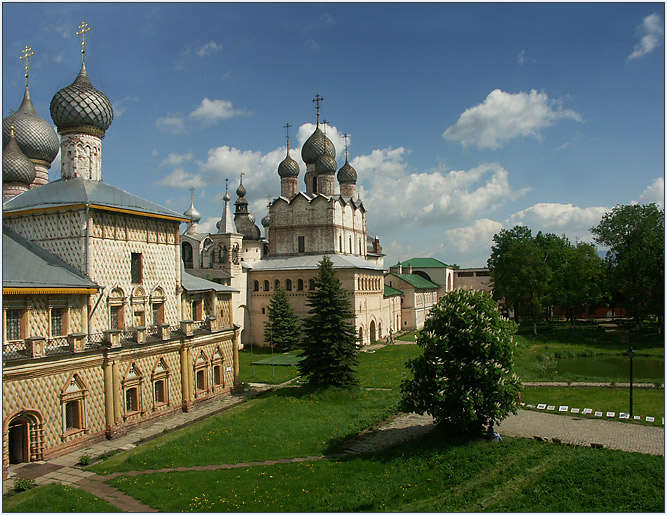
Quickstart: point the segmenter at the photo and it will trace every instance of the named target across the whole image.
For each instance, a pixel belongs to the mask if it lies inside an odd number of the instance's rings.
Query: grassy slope
[[[83,513],[90,512],[119,512],[120,510],[106,501],[98,498],[81,489],[71,487],[59,484],[51,484],[34,488],[11,496],[3,500],[3,512],[79,512]]]
[[[112,484],[162,511],[290,511],[307,512],[330,511],[399,511],[422,512],[452,511],[661,511],[664,507],[664,460],[660,457],[613,451],[543,444],[525,439],[507,439],[499,444],[480,441],[459,442],[442,435],[426,437],[371,455],[354,456],[343,460],[279,465],[210,472],[193,472],[146,475],[114,479]]]

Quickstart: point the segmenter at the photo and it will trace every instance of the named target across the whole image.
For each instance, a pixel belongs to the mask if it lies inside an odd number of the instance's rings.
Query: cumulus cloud
[[[655,179],[653,183],[646,188],[640,197],[639,202],[644,204],[653,203],[657,204],[659,207],[664,208],[664,178],[660,177],[660,178]]]
[[[563,109],[560,102],[549,98],[546,93],[539,93],[535,90],[513,94],[496,89],[489,94],[483,103],[465,110],[460,116],[456,124],[446,129],[443,135],[444,139],[461,143],[465,148],[472,145],[482,148],[498,149],[514,138],[529,136],[540,137],[540,131],[560,119],[570,119],[581,121],[580,115],[571,109]]]
[[[128,96],[118,100],[113,101],[113,108],[114,116],[118,117],[122,116],[127,109],[129,104],[139,101],[138,97],[132,96]]]
[[[244,110],[239,110],[234,108],[231,101],[222,99],[214,100],[205,97],[202,101],[201,105],[194,110],[190,115],[190,117],[209,123],[214,123],[220,120],[232,118],[232,117],[245,114]]]
[[[193,154],[191,153],[181,154],[171,153],[162,161],[161,166],[176,166],[181,164],[186,161],[189,161],[193,159]]]
[[[632,60],[643,56],[651,52],[658,47],[662,40],[664,35],[664,29],[662,25],[662,20],[660,15],[654,13],[644,18],[640,27],[640,40],[635,46],[633,51],[629,57],[628,55],[628,60]]]
[[[446,240],[450,246],[462,253],[470,252],[472,250],[490,250],[493,243],[493,236],[503,229],[503,223],[486,218],[476,220],[472,225],[461,227],[445,231]]]
[[[181,134],[186,132],[184,120],[181,116],[175,115],[177,116],[168,116],[160,118],[156,121],[156,125],[159,129],[164,130],[173,134]]]
[[[186,187],[203,188],[206,184],[201,175],[188,172],[181,168],[177,168],[161,180],[157,181],[157,185],[182,189],[182,188]]]
[[[506,226],[525,225],[536,231],[550,232],[558,234],[565,234],[572,239],[576,238],[592,240],[589,229],[599,223],[605,213],[609,211],[609,207],[576,207],[571,204],[549,203],[538,203],[529,208],[519,211],[511,216],[507,222]]]
[[[200,57],[204,57],[218,52],[222,49],[221,45],[212,40],[195,50],[196,55]]]

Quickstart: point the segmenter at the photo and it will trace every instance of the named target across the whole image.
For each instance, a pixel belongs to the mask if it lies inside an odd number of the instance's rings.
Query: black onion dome
[[[113,121],[113,109],[111,103],[104,93],[94,88],[87,75],[85,64],[82,64],[81,71],[73,83],[57,92],[52,99],[50,106],[51,116],[58,129],[65,129],[69,127],[86,126],[95,128],[103,132],[107,130]]]
[[[347,160],[338,172],[337,177],[339,183],[343,184],[347,183],[352,184],[356,184],[357,180],[357,173],[355,169],[351,166]]]
[[[16,112],[3,119],[3,147],[9,142],[11,125],[13,124],[16,142],[27,158],[52,163],[58,153],[60,145],[58,137],[52,126],[38,115],[31,101],[27,85],[24,98],[20,107]]]
[[[14,136],[10,128],[10,135],[8,143],[4,146],[2,159],[3,177],[3,183],[20,183],[29,185],[34,181],[36,174],[35,166],[29,158],[23,153],[18,145]]]
[[[292,177],[298,177],[300,170],[298,163],[288,155],[287,155],[285,159],[279,164],[278,169],[278,173],[281,178]]]
[[[333,157],[328,154],[324,154],[319,157],[315,163],[315,172],[319,174],[335,174],[337,167],[337,162]]]
[[[265,227],[265,228],[270,226],[270,224],[271,220],[270,215],[267,214],[266,216],[262,218],[261,223],[262,226]]]
[[[239,197],[243,197],[247,194],[247,190],[243,185],[242,182],[237,189],[236,191],[236,195]]]
[[[255,225],[253,220],[251,220],[249,216],[239,216],[234,220],[238,233],[243,235],[244,239],[255,240],[259,240],[261,236],[260,229]]]
[[[322,155],[326,154],[335,159],[336,155],[335,146],[327,136],[317,127],[314,133],[307,139],[302,148],[301,152],[303,161],[307,164],[315,163]]]

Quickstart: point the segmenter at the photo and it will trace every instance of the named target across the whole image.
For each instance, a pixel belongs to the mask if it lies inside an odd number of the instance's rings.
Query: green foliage
[[[33,479],[19,478],[15,478],[13,484],[13,490],[16,492],[22,492],[30,489],[35,486],[35,482]]]
[[[91,462],[91,458],[88,454],[84,454],[80,456],[78,460],[78,464],[82,466],[86,466],[90,464]]]
[[[623,292],[627,309],[639,326],[648,314],[655,314],[661,321],[664,311],[664,237],[665,233],[664,220],[664,209],[659,209],[656,204],[637,205],[618,205],[604,215],[599,224],[591,229],[597,243],[610,248],[606,258],[609,273],[608,284],[614,285],[612,292],[619,290]]]
[[[298,346],[300,341],[301,333],[298,318],[289,302],[286,292],[282,287],[278,286],[275,290],[269,305],[267,314],[268,320],[265,324],[264,338],[267,343],[272,342],[275,349],[280,352],[288,351]]]
[[[299,363],[299,369],[310,385],[348,387],[358,383],[353,369],[358,363],[356,355],[356,332],[353,324],[354,314],[346,293],[336,275],[331,261],[326,254],[319,264],[319,273],[314,282],[315,288],[308,293],[309,316],[303,321],[304,337],[303,344],[305,359]]]
[[[32,513],[37,512],[53,512],[57,513],[72,512],[84,513],[101,512],[120,512],[121,510],[102,499],[96,497],[81,489],[59,484],[42,485],[4,499],[2,508],[4,512]]]
[[[402,409],[419,413],[428,412],[440,424],[447,423],[455,430],[474,433],[481,430],[485,424],[503,420],[509,413],[516,413],[516,402],[522,386],[514,370],[513,360],[515,324],[509,320],[502,318],[492,298],[486,292],[458,289],[446,294],[432,310],[418,339],[418,345],[424,348],[423,355],[408,361],[408,368],[415,378],[402,382]]]

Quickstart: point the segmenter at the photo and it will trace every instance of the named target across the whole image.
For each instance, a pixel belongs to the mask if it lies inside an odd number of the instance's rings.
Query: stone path
[[[115,440],[95,443],[66,455],[43,462],[36,462],[11,466],[11,476],[34,479],[37,485],[57,482],[81,488],[126,512],[157,512],[106,483],[109,479],[124,475],[132,476],[153,473],[195,470],[214,470],[331,459],[357,453],[372,452],[391,445],[397,444],[427,433],[435,428],[433,420],[429,415],[402,414],[373,430],[359,435],[342,454],[315,456],[248,463],[224,464],[126,472],[100,476],[75,466],[82,453],[95,457],[109,450],[128,450],[167,431],[171,431],[207,417],[241,403],[249,397],[268,390],[289,385],[290,381],[279,385],[254,384],[252,390],[211,401],[188,413],[178,412],[145,427],[132,430],[122,437]],[[567,416],[524,410],[520,410],[518,414],[509,417],[496,428],[501,435],[534,438],[541,440],[587,446],[595,446],[664,456],[664,428]],[[4,493],[10,490],[13,482],[11,478],[2,484]]]

